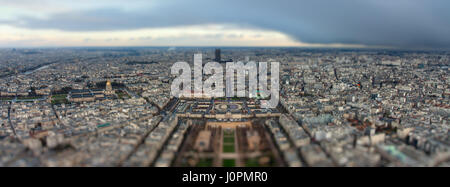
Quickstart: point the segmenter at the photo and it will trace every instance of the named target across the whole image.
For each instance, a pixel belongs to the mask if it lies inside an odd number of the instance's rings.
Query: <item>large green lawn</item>
[[[223,141],[225,142],[223,143],[233,143],[234,145],[234,137],[224,137]]]
[[[260,166],[257,158],[250,158],[252,159],[248,159],[245,163],[245,166],[248,167],[258,167]]]
[[[52,104],[59,104],[68,103],[68,102],[67,98],[66,100],[67,94],[63,94],[59,95],[53,95],[51,100]]]
[[[130,97],[125,91],[119,90],[117,91],[116,92],[116,93],[119,99],[130,98]]]
[[[53,94],[52,99],[65,99],[67,96],[67,94],[61,94],[59,95],[54,95]]]
[[[234,131],[228,130],[224,130],[223,134],[225,135],[223,136],[233,136],[234,138]]]
[[[204,158],[200,159],[196,165],[196,167],[212,167],[213,165],[213,159],[211,158]]]
[[[223,164],[222,162],[223,167],[234,167],[236,166],[235,159],[223,159]]]
[[[234,153],[235,152],[235,148],[234,144],[225,145],[224,143],[223,148],[223,152],[226,153]]]
[[[223,152],[226,153],[234,153],[235,151],[235,136],[234,131],[230,131],[226,130],[223,133]]]

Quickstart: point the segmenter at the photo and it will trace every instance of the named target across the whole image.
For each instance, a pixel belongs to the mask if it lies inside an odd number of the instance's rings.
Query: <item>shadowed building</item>
[[[220,49],[216,49],[215,52],[215,60],[214,58],[215,61],[220,63],[221,61],[221,50]]]

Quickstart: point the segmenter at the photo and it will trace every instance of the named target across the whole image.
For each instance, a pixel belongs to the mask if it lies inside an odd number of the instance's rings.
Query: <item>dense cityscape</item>
[[[0,50],[0,166],[145,166],[166,167],[172,166],[191,167],[301,167],[334,166],[354,167],[361,166],[389,167],[396,166],[450,166],[450,68],[450,52],[430,50],[425,51],[382,49],[297,48],[203,47],[87,47],[83,48],[5,48]],[[177,77],[171,74],[170,68],[175,62],[184,61],[192,65],[194,54],[203,54],[203,62],[217,61],[224,65],[228,62],[280,62],[280,103],[275,109],[261,108],[261,98],[232,97],[214,98],[178,98],[171,96],[171,83]]]

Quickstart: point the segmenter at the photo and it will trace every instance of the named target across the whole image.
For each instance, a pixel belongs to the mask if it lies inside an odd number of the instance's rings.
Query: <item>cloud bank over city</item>
[[[384,0],[277,0],[248,0],[244,1],[232,0],[156,0],[152,1],[134,0],[91,1],[83,0],[73,2],[48,0],[44,1],[21,0],[13,1],[0,0],[0,29],[0,46],[32,46],[47,45],[76,46],[89,45],[94,46],[113,45],[174,45],[197,46],[213,45],[242,46],[309,46],[328,47],[353,46],[409,48],[450,48],[450,1],[442,0],[398,0],[394,1]],[[70,36],[70,40],[61,40]]]

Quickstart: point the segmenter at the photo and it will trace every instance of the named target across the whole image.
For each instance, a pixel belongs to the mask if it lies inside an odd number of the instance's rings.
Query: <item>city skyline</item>
[[[424,1],[355,1],[351,0],[337,1],[257,1],[236,2],[232,1],[205,1],[201,0],[189,1],[124,1],[120,0],[108,1],[77,1],[77,2],[45,0],[40,2],[24,0],[12,1],[2,1],[0,20],[0,48],[19,47],[89,47],[124,46],[236,46],[269,47],[308,47],[383,48],[420,49],[450,49],[450,39],[446,33],[450,32],[449,13],[444,8],[449,6],[449,2],[440,0]]]
[[[80,0],[73,2],[66,0],[0,0],[0,167],[177,167],[166,174],[157,172],[156,179],[165,174],[169,183],[194,184],[245,183],[272,184],[289,178],[297,180],[304,175],[295,172],[278,172],[271,167],[450,167],[450,34],[450,1],[440,0],[271,0],[127,0]]]
[[[26,166],[30,167],[77,166],[200,167],[361,167],[450,166],[449,124],[450,100],[449,52],[426,51],[278,48],[144,48],[65,48],[43,49],[0,49],[0,167]],[[228,62],[244,62],[248,63],[270,61],[280,62],[279,73],[270,72],[270,88],[278,87],[271,79],[279,76],[279,102],[275,108],[264,107],[264,101],[268,99],[261,91],[256,91],[256,97],[227,96],[223,97],[211,97],[207,94],[200,97],[175,97],[171,95],[172,85],[178,78],[169,67],[180,61],[187,61],[191,67],[200,67],[200,63],[195,63],[195,58],[203,58],[204,63],[215,59],[226,67]],[[233,82],[250,81],[244,85],[250,96],[252,74],[250,69],[248,76],[237,70]],[[194,71],[193,82],[203,79]],[[237,87],[224,90],[241,90]]]

